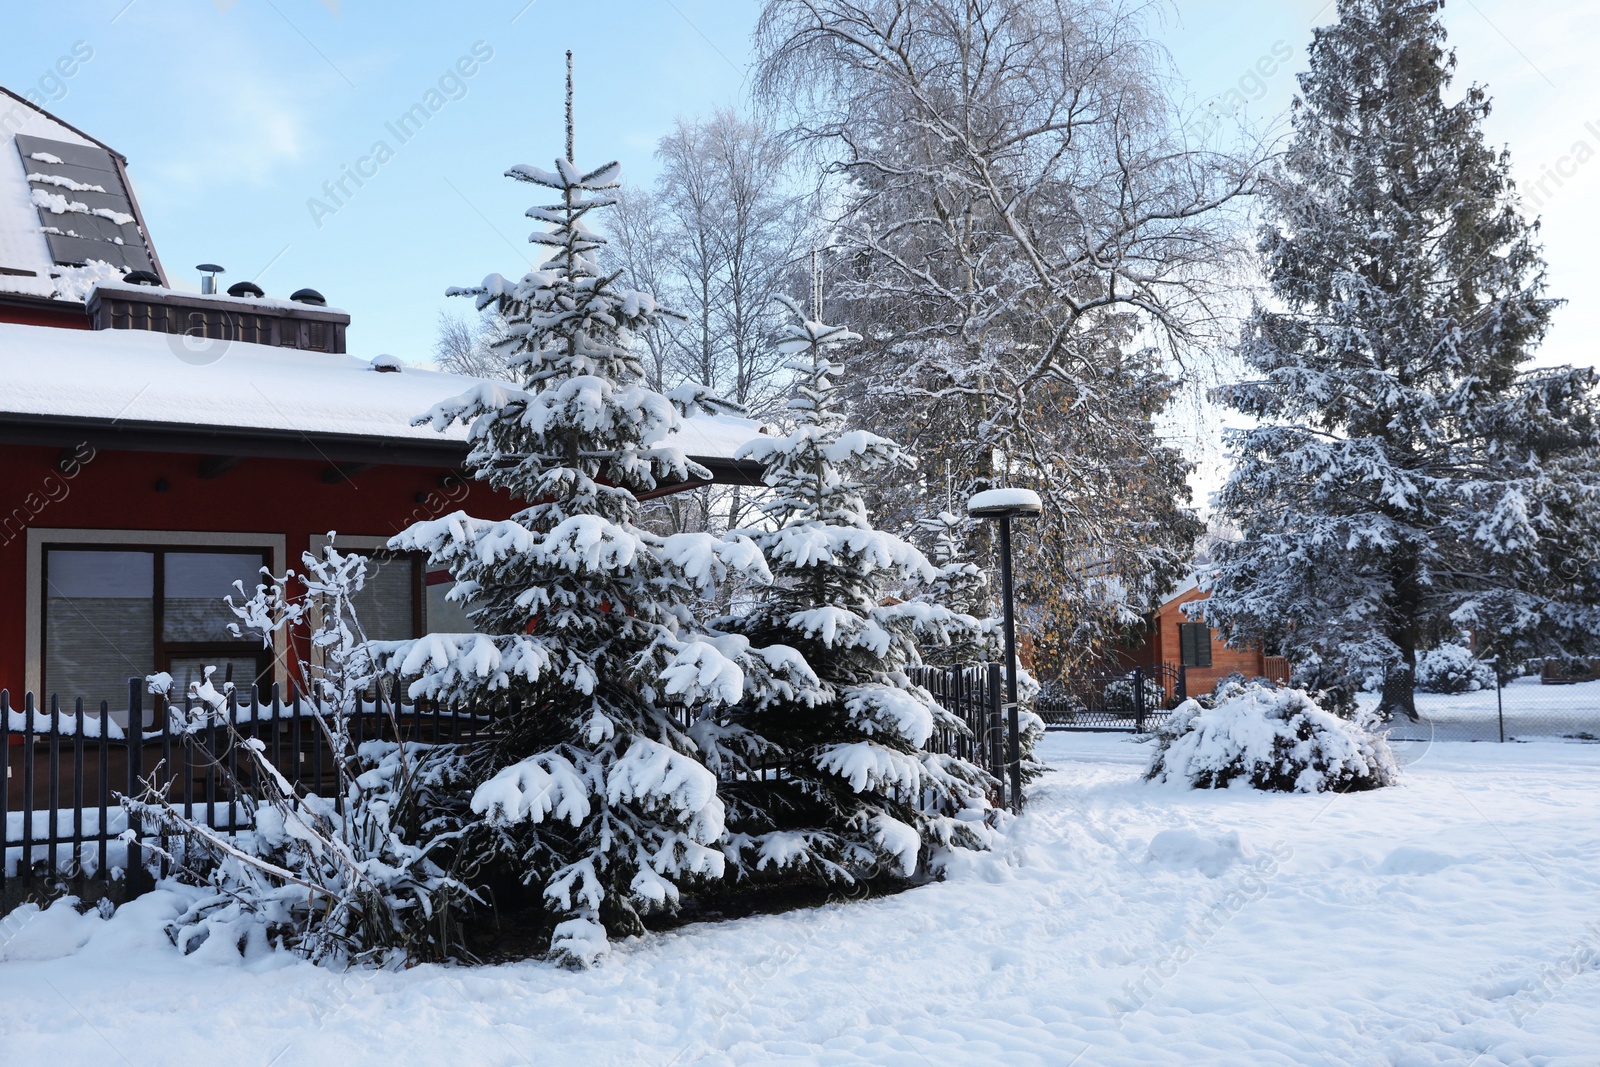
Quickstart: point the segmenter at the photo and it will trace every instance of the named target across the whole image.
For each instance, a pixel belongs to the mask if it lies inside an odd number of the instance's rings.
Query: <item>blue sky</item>
[[[653,146],[675,119],[742,100],[756,0],[620,0],[607,4],[559,0],[487,0],[470,4],[289,0],[82,0],[73,3],[8,5],[0,38],[0,85],[52,96],[51,110],[125,153],[159,252],[175,283],[196,285],[195,264],[208,260],[228,267],[225,282],[254,277],[274,296],[309,284],[352,313],[351,351],[426,359],[445,287],[524,269],[532,260],[523,213],[536,191],[500,176],[510,163],[548,164],[560,149],[562,52],[573,47],[578,59],[578,159],[590,165],[619,158],[630,181],[648,181],[654,174]],[[1594,364],[1600,319],[1589,298],[1600,284],[1593,258],[1600,231],[1600,110],[1600,68],[1588,61],[1600,23],[1600,0],[1528,5],[1511,0],[1454,0],[1444,16],[1461,59],[1461,79],[1486,81],[1497,103],[1488,134],[1512,148],[1520,181],[1539,201],[1554,293],[1571,298],[1540,360]],[[1312,27],[1333,17],[1324,0],[1177,0],[1161,31],[1196,102],[1234,92],[1223,107],[1246,100],[1246,118],[1268,122],[1286,108]],[[415,104],[444,102],[403,142],[389,127]],[[52,67],[81,40],[95,53],[71,79],[52,79]],[[378,162],[372,151],[381,140],[393,155]],[[369,174],[358,188],[345,168]]]

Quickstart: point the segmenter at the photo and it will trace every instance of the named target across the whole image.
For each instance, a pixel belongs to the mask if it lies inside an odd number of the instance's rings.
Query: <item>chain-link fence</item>
[[[1492,684],[1454,693],[1416,692],[1417,721],[1397,716],[1389,734],[1394,740],[1482,741],[1516,741],[1542,739],[1600,741],[1600,673],[1547,669],[1510,679],[1498,687]],[[1363,700],[1377,701],[1376,694],[1363,694]]]

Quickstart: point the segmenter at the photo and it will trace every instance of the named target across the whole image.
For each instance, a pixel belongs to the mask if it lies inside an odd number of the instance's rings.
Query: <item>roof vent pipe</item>
[[[201,295],[215,295],[217,291],[217,275],[225,272],[224,268],[218,265],[207,263],[198,264],[196,269],[202,272],[201,285]]]

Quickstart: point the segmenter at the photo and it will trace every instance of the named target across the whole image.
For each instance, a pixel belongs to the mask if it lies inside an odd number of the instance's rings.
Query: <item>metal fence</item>
[[[1416,692],[1417,721],[1398,716],[1389,726],[1391,740],[1504,742],[1536,740],[1600,741],[1600,679],[1571,678],[1547,672],[1508,679],[1502,687],[1489,686],[1459,693]],[[1362,700],[1376,706],[1377,694],[1363,694]]]
[[[927,746],[930,750],[944,752],[970,761],[985,769],[998,782],[998,790],[992,799],[997,806],[1021,810],[1021,775],[1020,742],[1014,716],[1006,706],[1002,666],[996,662],[968,667],[944,668],[922,667],[911,672],[913,681],[929,690],[939,704],[961,719],[965,727],[964,731],[937,731]]]
[[[230,834],[250,825],[256,779],[252,761],[240,762],[234,736],[261,743],[263,755],[298,790],[325,794],[338,783],[334,751],[309,701],[294,691],[231,689],[223,716],[198,715],[191,697],[168,706],[159,696],[146,701],[141,680],[129,684],[128,729],[119,728],[105,701],[91,711],[79,700],[67,711],[53,698],[47,708],[36,707],[32,693],[15,709],[6,690],[0,692],[0,753],[5,765],[5,788],[0,791],[0,858],[0,896],[10,887],[27,891],[35,880],[66,881],[80,889],[87,881],[122,881],[129,896],[142,890],[147,863],[139,821],[130,824],[119,798],[143,795],[147,784],[166,791],[167,799],[188,817]],[[347,723],[353,741],[395,740],[397,724],[401,740],[431,743],[458,742],[480,736],[490,723],[488,716],[416,702],[395,711],[374,701],[361,701]],[[152,868],[166,874],[161,859]]]
[[[148,850],[144,828],[121,808],[122,796],[139,797],[152,785],[188,818],[229,834],[250,827],[257,784],[253,761],[240,759],[235,737],[261,744],[264,757],[301,793],[318,793],[340,803],[335,752],[310,701],[292,690],[233,688],[221,717],[203,712],[190,697],[169,704],[158,696],[146,697],[143,680],[130,680],[125,731],[105,701],[90,710],[79,700],[67,711],[54,699],[41,709],[30,693],[17,709],[0,689],[0,756],[6,769],[0,805],[0,899],[10,891],[28,893],[35,883],[67,882],[80,893],[88,882],[117,883],[128,897],[147,889],[151,875],[165,875],[173,842],[162,837]],[[925,747],[978,762],[1001,783],[996,804],[1020,795],[1020,769],[1014,732],[1009,735],[999,664],[966,668],[919,668],[915,679],[961,719],[966,729],[937,730]],[[491,737],[497,723],[491,710],[451,709],[421,701],[401,707],[363,701],[347,721],[354,742],[382,739],[434,744],[467,742]],[[762,765],[760,777],[782,779],[784,767]]]
[[[1506,680],[1500,689],[1492,685],[1458,693],[1416,692],[1417,720],[1400,716],[1386,726],[1393,741],[1521,741],[1543,739],[1600,742],[1600,670],[1587,675],[1545,670]],[[1130,669],[1103,667],[1086,670],[1049,686],[1033,707],[1050,729],[1142,733],[1156,729],[1185,698],[1210,693],[1210,684],[1191,692],[1186,668],[1174,664]],[[1270,682],[1288,684],[1287,662],[1268,662]],[[1362,693],[1357,698],[1361,708],[1376,708],[1378,693]]]
[[[1144,733],[1160,725],[1175,707],[1189,697],[1187,669],[1180,665],[1147,666],[1130,669],[1102,665],[1077,672],[1048,686],[1035,702],[1034,711],[1042,717],[1048,729],[1063,730]]]

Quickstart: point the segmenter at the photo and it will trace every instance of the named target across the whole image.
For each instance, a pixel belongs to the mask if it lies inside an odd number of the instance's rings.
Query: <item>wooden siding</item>
[[[1155,617],[1155,627],[1143,647],[1132,656],[1137,663],[1177,665],[1181,662],[1179,624],[1196,621],[1183,612],[1184,606],[1204,599],[1208,594],[1198,589],[1192,589],[1162,604]],[[1212,652],[1212,666],[1204,668],[1190,667],[1187,672],[1189,692],[1196,694],[1209,691],[1222,679],[1233,673],[1240,673],[1247,677],[1270,676],[1268,659],[1259,647],[1229,648],[1215,630],[1211,630]],[[1283,673],[1280,669],[1271,673]]]

